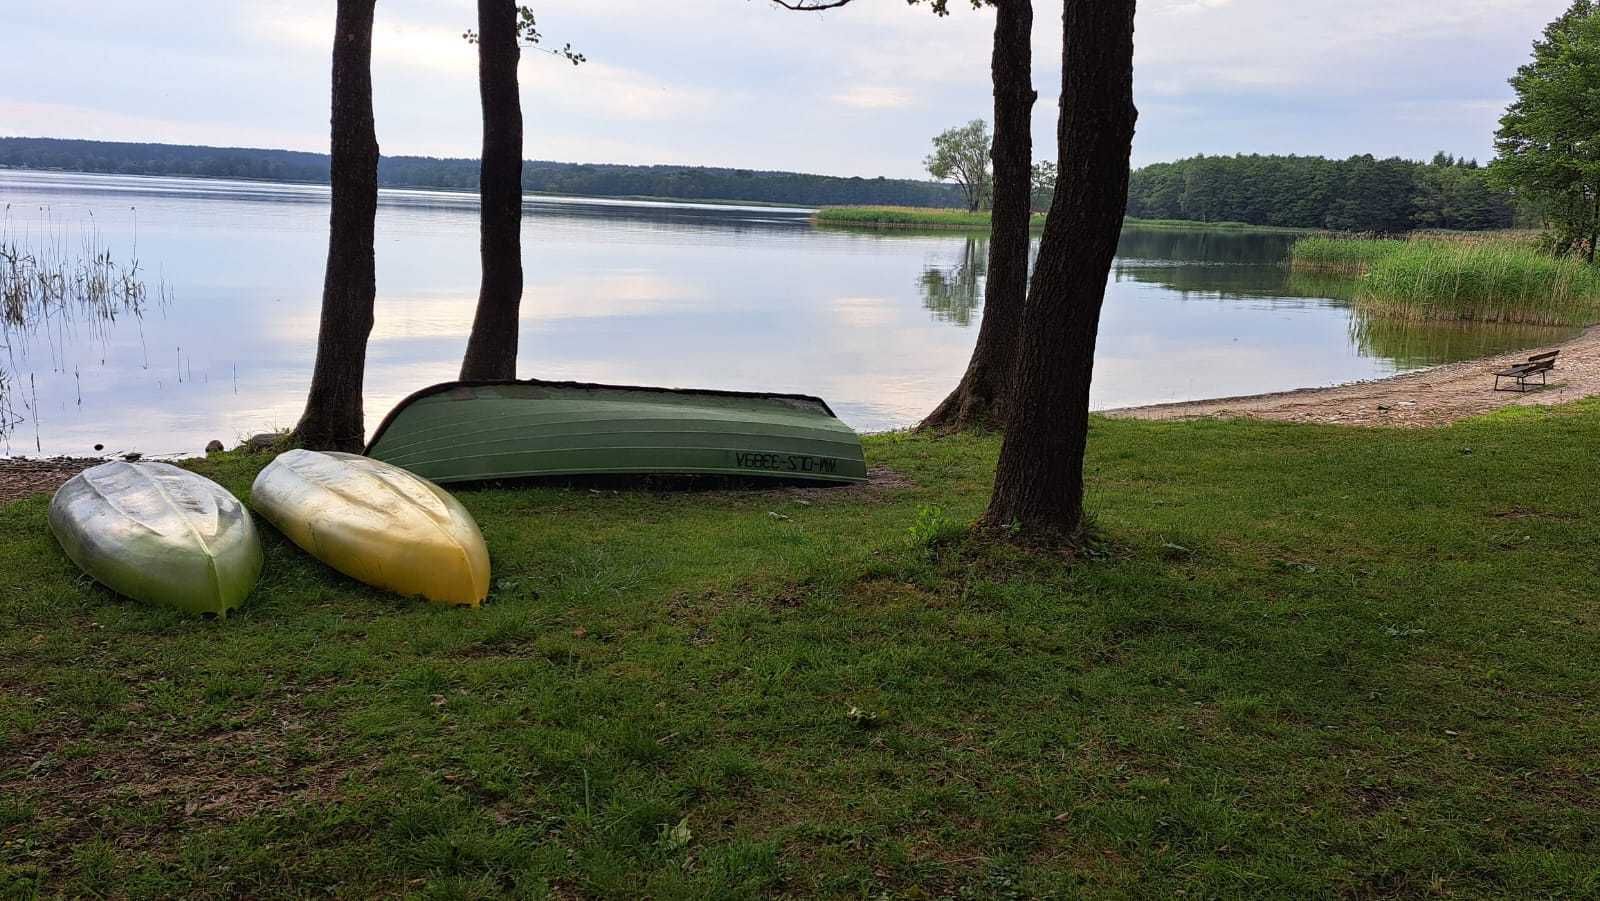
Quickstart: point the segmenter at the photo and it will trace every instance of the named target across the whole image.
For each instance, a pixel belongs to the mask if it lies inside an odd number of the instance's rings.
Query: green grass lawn
[[[1405,431],[1255,423],[1095,421],[1088,470],[1100,544],[1077,564],[965,540],[962,526],[982,511],[998,446],[994,439],[869,438],[868,456],[903,484],[840,491],[658,492],[547,488],[460,491],[493,551],[496,589],[482,610],[451,609],[372,592],[324,569],[266,527],[267,570],[252,600],[225,621],[200,620],[120,600],[78,576],[47,534],[42,496],[0,510],[0,894],[248,897],[970,897],[1594,897],[1600,890],[1600,474],[1600,402],[1519,409],[1444,429]],[[223,456],[195,466],[243,496],[264,458]]]

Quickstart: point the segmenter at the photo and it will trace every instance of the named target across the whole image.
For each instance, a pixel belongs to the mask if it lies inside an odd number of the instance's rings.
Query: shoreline
[[[1600,395],[1600,325],[1594,325],[1564,342],[1530,347],[1517,352],[1451,363],[1372,380],[1259,394],[1163,403],[1095,411],[1100,415],[1116,418],[1155,420],[1188,420],[1210,418],[1238,418],[1375,427],[1437,427],[1511,406],[1548,406]],[[1523,393],[1493,390],[1493,371],[1524,360],[1535,352],[1558,348],[1561,354],[1547,386]]]
[[[1094,411],[1091,415],[1157,421],[1242,418],[1274,421],[1370,427],[1432,428],[1511,406],[1548,406],[1600,395],[1600,325],[1595,325],[1560,344],[1526,348],[1520,352],[1462,361],[1365,381],[1256,394],[1154,404]],[[0,506],[55,488],[85,468],[112,458],[42,457],[0,457]],[[1562,352],[1548,387],[1522,393],[1492,390],[1493,371],[1523,360],[1539,349],[1558,349]]]

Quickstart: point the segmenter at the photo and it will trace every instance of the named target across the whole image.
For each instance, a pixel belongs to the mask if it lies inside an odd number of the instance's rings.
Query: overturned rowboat
[[[365,453],[439,483],[549,476],[680,474],[754,477],[834,483],[860,482],[867,476],[860,438],[819,398],[800,395],[631,387],[531,380],[523,381],[445,383],[421,390],[401,402],[380,425]]]

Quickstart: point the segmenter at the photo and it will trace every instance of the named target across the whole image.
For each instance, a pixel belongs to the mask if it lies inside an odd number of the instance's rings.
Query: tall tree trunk
[[[297,440],[307,448],[360,451],[364,438],[362,396],[366,346],[373,322],[375,291],[374,233],[379,155],[372,104],[371,49],[375,0],[338,0],[332,59],[331,144],[330,157],[331,202],[330,231],[316,360],[305,410],[295,430]]]
[[[997,0],[991,65],[994,103],[994,131],[991,153],[994,171],[988,271],[983,311],[976,344],[966,372],[957,387],[919,426],[926,429],[1002,428],[1006,421],[1006,396],[1013,368],[1019,319],[1027,291],[1032,183],[1031,111],[1037,95],[1031,84],[1031,31],[1033,19],[1031,0]]]
[[[481,278],[478,304],[461,371],[462,380],[513,379],[516,375],[520,302],[523,288],[521,241],[523,125],[518,84],[519,48],[517,26],[518,11],[514,0],[478,0],[478,25],[479,83],[483,123],[480,183],[480,242]]]
[[[1010,418],[997,469],[995,486],[984,522],[993,527],[1017,527],[1034,539],[1076,540],[1083,522],[1083,463],[1088,427],[1089,391],[1099,319],[1126,205],[1131,144],[1137,115],[1132,92],[1134,0],[1065,0],[1061,105],[1058,125],[1059,183],[1048,216],[1030,290],[1023,308]]]

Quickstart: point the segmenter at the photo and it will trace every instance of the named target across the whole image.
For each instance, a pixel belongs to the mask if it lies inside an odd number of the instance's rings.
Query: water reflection
[[[1149,228],[1131,227],[1124,229],[1120,239],[1117,256],[1123,265],[1168,261],[1180,262],[1187,266],[1218,265],[1281,265],[1286,259],[1295,237],[1291,234],[1256,232],[1245,230],[1207,230],[1183,228]]]
[[[854,427],[875,431],[914,423],[946,394],[966,364],[983,310],[987,243],[982,236],[815,230],[802,210],[529,198],[523,225],[526,279],[518,370],[529,378],[819,393]],[[207,442],[292,425],[301,410],[314,353],[327,225],[326,187],[0,171],[0,202],[13,205],[13,230],[96,223],[118,258],[135,245],[131,208],[137,208],[137,249],[146,272],[161,272],[177,294],[171,304],[82,335],[55,317],[47,328],[7,332],[6,371],[15,390],[27,381],[26,403],[11,414],[27,444],[5,452],[86,453],[97,443],[111,451],[196,452]],[[1531,339],[1507,330],[1387,328],[1356,321],[1340,285],[1291,274],[1284,264],[1288,238],[1250,233],[1128,230],[1110,280],[1091,398],[1096,408],[1264,391],[1371,378]],[[470,194],[381,191],[377,230],[378,298],[366,383],[369,426],[412,390],[455,376],[470,327],[478,283],[477,214]]]
[[[40,343],[49,351],[48,365],[53,371],[64,372],[69,349],[88,343],[104,349],[118,319],[141,323],[151,301],[164,308],[167,301],[167,285],[158,279],[153,298],[134,245],[125,258],[114,254],[105,244],[97,224],[91,220],[85,227],[73,227],[52,221],[47,207],[38,221],[14,230],[9,203],[0,210],[0,349],[6,354],[0,360],[0,442],[9,443],[13,428],[29,419],[37,404],[36,381],[30,369],[30,349]],[[21,383],[25,374],[30,391],[22,396]],[[72,374],[76,384],[82,378],[76,365]],[[35,450],[42,450],[42,442],[35,431]]]
[[[1350,321],[1350,337],[1365,355],[1390,359],[1399,369],[1412,369],[1432,365],[1441,360],[1462,360],[1507,353],[1519,349],[1558,343],[1573,336],[1577,330],[1566,328],[1497,323],[1437,322],[1416,322],[1369,316],[1358,313]]]
[[[935,320],[965,327],[972,325],[975,313],[982,303],[987,274],[988,240],[973,237],[961,239],[959,256],[953,264],[929,267],[921,274],[920,285],[924,307],[932,314]]]

